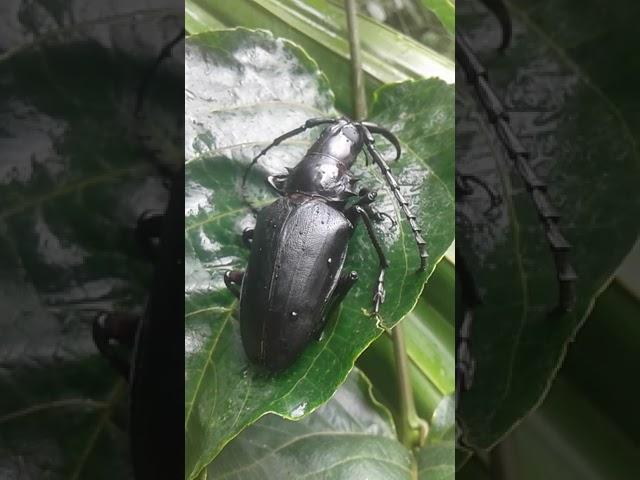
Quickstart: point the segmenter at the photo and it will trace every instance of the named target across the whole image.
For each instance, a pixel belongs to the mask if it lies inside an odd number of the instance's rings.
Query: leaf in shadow
[[[175,15],[153,11],[134,18],[125,15],[113,20],[117,10],[107,6],[102,13],[73,12],[50,5],[57,15],[46,15],[44,2],[23,2],[2,19],[11,26],[3,30],[0,75],[3,93],[0,104],[0,308],[3,313],[0,323],[0,462],[4,476],[26,478],[129,478],[126,425],[126,388],[99,355],[91,339],[91,321],[99,310],[142,311],[152,268],[137,247],[133,232],[138,216],[146,210],[163,210],[167,194],[144,142],[154,143],[147,117],[135,121],[133,111],[136,89],[156,50],[142,41],[142,34],[154,35],[158,44],[176,31]],[[166,99],[172,83],[163,72],[146,105],[155,112],[154,125],[167,125],[174,116]]]
[[[324,479],[339,480],[366,478],[370,480],[453,479],[453,442],[428,445],[418,452],[417,457],[398,441],[390,414],[372,395],[370,383],[359,370],[354,369],[334,396],[314,413],[299,421],[289,421],[275,415],[268,415],[249,427],[230,443],[207,469],[208,476],[222,480],[246,480],[267,478]]]
[[[532,201],[495,134],[466,84],[460,84],[457,93],[457,166],[462,173],[479,176],[504,200],[500,206],[487,215],[482,213],[487,204],[480,190],[460,202],[457,238],[483,296],[484,304],[476,309],[472,345],[477,364],[473,389],[464,397],[461,415],[467,427],[466,441],[477,448],[488,449],[542,401],[562,361],[567,348],[598,295],[637,238],[640,201],[637,191],[640,164],[634,140],[630,134],[631,117],[615,107],[616,93],[593,82],[593,78],[606,76],[602,70],[590,78],[583,69],[585,57],[577,54],[579,42],[587,41],[591,31],[578,33],[570,49],[552,39],[548,27],[571,22],[570,13],[554,8],[544,25],[535,25],[532,19],[542,13],[545,2],[537,2],[530,12],[511,7],[514,14],[514,41],[504,55],[496,54],[498,31],[487,34],[487,25],[496,25],[494,18],[475,1],[458,2],[458,27],[465,32],[488,71],[499,96],[503,98],[516,134],[531,153],[530,166],[547,185],[550,198],[561,214],[559,228],[572,245],[571,261],[578,274],[576,307],[572,313],[562,315],[550,314],[557,302],[555,266]],[[614,55],[605,41],[598,47]],[[602,55],[596,46],[588,55]],[[579,11],[590,10],[581,4]]]

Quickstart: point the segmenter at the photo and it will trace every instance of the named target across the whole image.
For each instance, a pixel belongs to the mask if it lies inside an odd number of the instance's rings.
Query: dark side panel
[[[321,328],[325,308],[334,290],[344,262],[348,242],[352,229],[351,225],[342,214],[319,199],[308,199],[302,202],[283,197],[264,209],[259,213],[254,233],[252,250],[242,287],[242,298],[240,310],[242,335],[245,349],[253,360],[266,364],[273,369],[284,368],[308,343]]]

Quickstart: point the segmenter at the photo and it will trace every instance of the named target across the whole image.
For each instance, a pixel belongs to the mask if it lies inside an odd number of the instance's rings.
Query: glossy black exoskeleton
[[[179,479],[184,477],[184,414],[184,170],[184,166],[177,170],[158,168],[170,185],[169,202],[164,213],[142,214],[138,220],[133,236],[154,267],[154,275],[143,315],[122,312],[100,312],[93,321],[93,339],[99,351],[129,383],[129,439],[135,480],[160,479]],[[169,56],[172,50],[184,37],[184,29],[176,37],[166,44],[140,84],[134,114],[140,115],[146,93],[161,61]]]
[[[373,296],[373,313],[377,316],[385,297],[384,276],[388,263],[374,230],[372,220],[380,220],[385,216],[371,207],[377,193],[364,188],[357,194],[351,190],[357,181],[349,171],[361,151],[368,154],[380,168],[390,188],[408,220],[418,246],[421,262],[420,268],[425,269],[427,255],[425,245],[418,226],[388,166],[374,147],[372,134],[381,134],[395,146],[397,159],[400,155],[400,146],[396,137],[388,130],[369,122],[353,122],[347,119],[312,119],[300,127],[277,138],[254,159],[249,168],[273,146],[312,127],[329,124],[297,165],[285,174],[270,176],[267,182],[282,196],[258,213],[255,228],[244,232],[243,239],[251,251],[246,271],[229,271],[224,275],[227,286],[240,300],[240,321],[243,346],[250,360],[274,371],[282,370],[292,364],[309,343],[322,331],[330,307],[341,300],[358,279],[357,272],[343,272],[348,244],[359,219],[363,220],[378,257],[380,270]],[[242,180],[244,185],[249,169]]]

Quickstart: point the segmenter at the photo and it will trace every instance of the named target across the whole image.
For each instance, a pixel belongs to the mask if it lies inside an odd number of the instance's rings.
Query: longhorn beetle
[[[138,219],[134,235],[142,251],[154,265],[154,275],[144,313],[140,315],[122,311],[99,312],[94,319],[92,327],[93,339],[99,351],[129,383],[129,440],[135,480],[163,478],[180,478],[183,464],[176,457],[182,450],[182,434],[184,430],[182,389],[184,382],[183,321],[184,306],[183,301],[184,246],[182,233],[184,224],[184,166],[176,172],[155,162],[159,172],[169,184],[169,202],[164,213],[144,212]],[[160,54],[145,74],[137,90],[134,114],[140,117],[148,90],[151,86],[161,62],[171,56],[173,50],[184,38],[185,32],[183,28],[173,39],[162,48]]]
[[[565,240],[558,227],[559,214],[548,199],[546,183],[539,178],[529,164],[530,155],[512,130],[509,114],[490,84],[487,72],[464,37],[459,32],[456,36],[456,59],[466,76],[466,80],[473,86],[477,101],[486,114],[504,148],[524,183],[534,203],[556,266],[558,291],[558,303],[555,311],[564,312],[572,310],[576,299],[575,284],[577,276],[569,261],[570,244]],[[456,366],[456,412],[458,412],[463,393],[472,387],[475,363],[471,353],[470,343],[474,309],[482,304],[482,299],[462,252],[456,251],[456,276],[461,288],[460,324],[457,331]],[[510,43],[512,28],[508,10],[501,0],[481,0],[498,18],[502,32],[502,38],[499,50],[505,50]],[[487,191],[491,198],[490,211],[499,203],[499,199],[485,183],[474,177],[456,173],[456,200],[471,192],[471,182],[476,183]],[[457,438],[462,436],[460,419],[456,418]]]
[[[243,240],[251,251],[246,271],[228,270],[223,277],[227,286],[240,301],[240,324],[243,345],[248,358],[272,371],[280,371],[292,364],[312,339],[322,331],[329,308],[343,298],[358,279],[357,272],[342,273],[348,244],[359,219],[363,220],[379,261],[379,273],[373,296],[373,314],[377,317],[385,298],[384,275],[389,263],[373,228],[372,220],[381,221],[384,215],[371,206],[378,194],[363,187],[357,195],[352,189],[357,181],[350,171],[360,152],[370,156],[381,171],[409,223],[417,245],[421,261],[419,269],[424,270],[427,258],[426,245],[415,217],[411,212],[388,165],[375,148],[373,134],[380,134],[395,146],[397,160],[401,153],[399,141],[389,130],[370,122],[354,122],[342,117],[338,119],[310,119],[303,125],[280,136],[258,154],[246,168],[242,181],[243,192],[249,171],[268,150],[285,140],[316,126],[328,125],[298,164],[287,173],[268,177],[268,184],[282,197],[258,212],[255,228],[243,231]]]

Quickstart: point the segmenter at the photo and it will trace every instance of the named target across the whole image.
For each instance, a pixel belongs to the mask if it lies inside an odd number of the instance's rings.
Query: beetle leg
[[[327,312],[331,312],[335,306],[339,304],[346,296],[355,283],[358,281],[359,276],[356,271],[352,271],[346,274],[342,274],[339,278],[336,288],[331,298],[329,308],[327,308]],[[326,313],[325,317],[316,330],[314,335],[317,340],[320,338],[326,322]]]
[[[366,210],[361,206],[356,204],[345,212],[347,217],[354,225],[358,217],[362,218],[373,245],[378,255],[379,260],[380,270],[374,293],[373,299],[374,307],[373,312],[374,316],[378,317],[381,305],[384,301],[385,297],[384,280],[385,269],[390,265],[386,258],[379,241],[374,230],[372,222]]]
[[[244,275],[244,271],[231,270],[225,272],[224,276],[224,280],[225,284],[232,294],[239,299],[240,297],[240,290],[239,288],[242,282]]]
[[[271,175],[267,177],[267,183],[275,190],[282,195],[284,192],[284,185],[288,176],[286,173],[281,175]]]
[[[130,362],[126,353],[117,345],[119,344],[130,349],[133,348],[136,333],[139,321],[139,316],[119,312],[119,313],[100,312],[94,319],[92,327],[92,334],[94,342],[100,352],[109,362],[114,369],[120,373],[123,377],[128,378],[130,369]]]
[[[159,244],[164,222],[164,214],[153,213],[149,211],[145,211],[140,216],[137,221],[135,232],[136,238],[139,244],[149,259],[154,262],[159,258]]]
[[[371,205],[377,197],[377,192],[371,191],[366,187],[359,190],[359,200],[355,203],[361,206],[367,213],[375,222],[382,222],[386,218],[390,221],[393,229],[397,224],[397,223],[391,216],[384,212],[380,211]]]
[[[357,271],[352,271],[347,274],[342,274],[339,279],[334,295],[333,301],[337,303],[341,302],[348,293],[353,286],[357,281],[359,277]]]
[[[243,230],[242,236],[242,240],[245,246],[250,249],[251,248],[254,234],[254,229],[252,228],[247,228]]]

